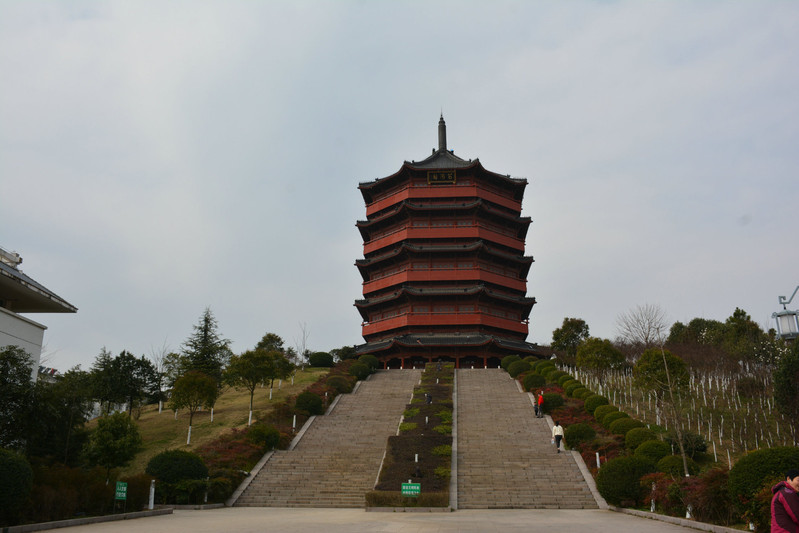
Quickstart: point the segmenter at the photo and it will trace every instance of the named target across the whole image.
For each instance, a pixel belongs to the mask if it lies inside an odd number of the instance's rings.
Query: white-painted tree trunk
[[[177,420],[178,412],[178,411],[176,408],[174,412],[175,414],[175,420]]]
[[[248,422],[248,426],[250,426],[252,422],[252,410],[250,410],[249,413]]]
[[[161,400],[159,400],[159,414],[163,413],[162,412],[163,405],[163,401]]]
[[[272,399],[272,394],[273,390],[270,386],[269,397],[270,402]]]
[[[192,427],[190,425],[188,429],[187,445],[191,444],[190,443],[191,435],[191,431]]]
[[[213,422],[214,416],[214,406],[213,408],[212,406],[211,411],[210,421]]]

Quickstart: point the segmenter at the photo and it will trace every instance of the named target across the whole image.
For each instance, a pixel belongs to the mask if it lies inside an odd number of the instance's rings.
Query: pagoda
[[[498,366],[505,355],[543,356],[538,346],[526,342],[529,318],[535,299],[526,295],[526,280],[533,258],[524,255],[525,239],[531,219],[520,215],[526,180],[494,173],[485,169],[477,159],[464,160],[447,149],[446,126],[442,114],[438,127],[438,147],[423,161],[405,161],[399,171],[387,177],[358,184],[366,206],[366,219],[356,224],[362,236],[364,257],[355,262],[363,279],[363,298],[354,303],[362,318],[362,334],[366,343],[356,347],[357,354],[374,354],[386,368],[410,368],[436,361],[454,361],[458,368]]]

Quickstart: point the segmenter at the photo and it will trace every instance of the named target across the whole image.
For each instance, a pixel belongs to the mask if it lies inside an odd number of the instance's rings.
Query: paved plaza
[[[70,533],[90,533],[109,532],[113,533],[142,532],[153,533],[190,532],[194,533],[229,532],[245,533],[254,532],[341,533],[380,532],[489,532],[493,533],[516,532],[555,532],[582,531],[596,533],[620,533],[625,532],[646,533],[693,532],[697,530],[662,522],[604,510],[464,510],[448,513],[397,513],[367,512],[361,509],[225,508],[198,511],[176,510],[173,514],[67,528]]]

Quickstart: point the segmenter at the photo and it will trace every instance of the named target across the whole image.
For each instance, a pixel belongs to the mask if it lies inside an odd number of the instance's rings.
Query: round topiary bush
[[[564,387],[564,391],[567,396],[572,397],[575,390],[585,387],[578,381],[574,380],[567,383]]]
[[[625,445],[628,450],[634,451],[644,442],[652,440],[656,440],[656,436],[654,432],[648,428],[642,427],[644,428],[636,428],[629,430],[625,436]]]
[[[558,378],[557,382],[559,386],[564,387],[567,382],[572,381],[576,381],[570,374],[566,373],[564,373],[564,375]]]
[[[536,371],[543,374],[543,371],[547,368],[555,368],[555,363],[548,359],[542,359],[537,362],[534,366]]]
[[[560,394],[554,393],[544,393],[544,400],[543,409],[545,413],[551,413],[555,409],[556,409],[564,404],[564,399]]]
[[[310,366],[315,367],[332,367],[334,363],[332,355],[326,352],[314,352],[309,355],[308,358]]]
[[[671,454],[671,447],[666,442],[654,439],[653,440],[643,441],[635,450],[633,455],[644,458],[655,464],[661,459]]]
[[[676,455],[668,455],[657,461],[657,470],[676,478],[684,476],[685,472],[682,456]],[[686,457],[686,461],[688,468],[689,475],[695,475],[700,471],[697,465],[690,457]]]
[[[629,418],[629,415],[627,413],[620,411],[612,411],[604,416],[601,420],[602,426],[609,430],[611,424],[617,420],[623,418]]]
[[[749,501],[761,488],[764,481],[774,478],[785,479],[785,474],[788,469],[795,468],[799,465],[799,448],[791,446],[761,449],[750,452],[737,461],[730,471],[728,485],[728,489],[733,502]]]
[[[527,361],[519,360],[512,363],[508,366],[507,371],[511,377],[515,378],[524,372],[527,372],[531,370],[531,366]]]
[[[353,387],[351,380],[342,375],[332,375],[327,378],[325,382],[327,386],[333,388],[337,393],[342,394],[351,392]]]
[[[564,439],[570,449],[575,449],[582,443],[589,442],[596,437],[596,432],[588,423],[576,423],[567,427],[564,432]]]
[[[619,411],[618,407],[610,404],[606,404],[598,406],[594,411],[593,415],[596,420],[601,423],[601,422],[606,415],[610,413]]]
[[[608,429],[611,433],[619,435],[626,436],[627,432],[635,428],[644,427],[646,426],[638,420],[631,418],[620,418],[610,424]]]
[[[619,506],[623,505],[638,506],[643,500],[646,494],[646,489],[640,485],[640,478],[654,471],[654,466],[650,461],[640,457],[630,456],[613,458],[605,463],[599,470],[597,478],[597,487],[600,493],[608,503]]]
[[[380,363],[376,356],[369,354],[364,354],[358,358],[358,362],[364,364],[370,369],[370,373],[380,367]]]
[[[546,384],[546,379],[539,374],[534,373],[530,373],[525,376],[523,380],[523,386],[526,391],[532,391],[535,389],[539,389]]]
[[[306,391],[299,394],[295,402],[295,405],[298,410],[306,412],[310,415],[320,415],[324,413],[323,401],[321,397],[311,392]]]
[[[509,355],[504,357],[503,357],[500,363],[501,368],[507,371],[509,366],[513,363],[522,360],[518,355]]]
[[[278,445],[280,438],[280,432],[272,425],[264,423],[257,423],[249,427],[246,434],[247,440],[261,447],[265,450],[272,450]]]
[[[350,369],[350,374],[354,376],[359,380],[366,379],[371,373],[370,367],[363,363],[358,362],[352,365]]]
[[[584,400],[594,394],[591,390],[588,389],[583,386],[576,389],[572,392],[572,396],[575,398]]]
[[[192,480],[205,479],[208,475],[208,470],[203,461],[198,455],[184,450],[167,450],[153,457],[148,463],[145,472],[160,481],[164,483],[174,484],[183,480]]]
[[[593,415],[595,409],[601,405],[605,405],[609,404],[608,399],[603,396],[599,395],[592,395],[586,398],[585,397],[584,408],[588,413]]]
[[[6,449],[0,449],[0,525],[8,525],[14,521],[27,501],[33,485],[33,471],[27,460],[22,456]]]
[[[548,371],[545,375],[550,383],[557,383],[560,378],[564,376],[570,376],[565,372],[557,369],[553,371]]]

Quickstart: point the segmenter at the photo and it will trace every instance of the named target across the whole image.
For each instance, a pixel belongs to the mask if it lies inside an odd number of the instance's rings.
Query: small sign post
[[[421,483],[402,483],[401,487],[401,491],[403,496],[414,497],[419,497],[421,490]]]
[[[123,513],[126,509],[127,491],[128,486],[127,482],[123,482],[117,481],[115,489],[115,503],[119,500],[123,500]]]

